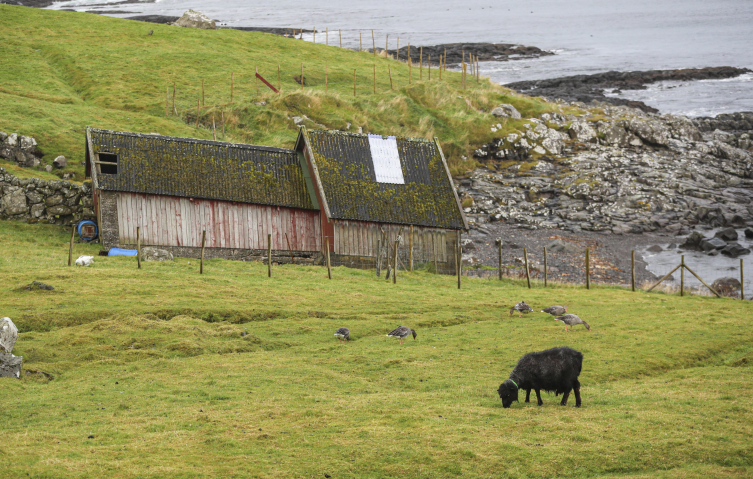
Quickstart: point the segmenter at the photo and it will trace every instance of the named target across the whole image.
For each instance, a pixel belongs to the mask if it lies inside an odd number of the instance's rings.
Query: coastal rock
[[[214,30],[217,29],[215,21],[211,19],[204,14],[200,12],[189,9],[174,24],[182,27]]]
[[[715,233],[715,237],[719,238],[727,242],[734,241],[738,240],[738,235],[737,231],[733,228],[727,228]]]
[[[745,255],[750,254],[751,250],[740,245],[739,243],[734,242],[726,245],[721,251],[722,254],[729,257],[734,258]]]
[[[753,228],[748,227],[748,228],[745,229],[744,232],[746,238],[753,238]]]
[[[571,138],[577,141],[585,143],[597,137],[597,133],[586,121],[574,121],[571,125],[568,131]]]
[[[575,253],[582,253],[583,249],[574,244],[569,242],[565,242],[560,239],[558,239],[547,245],[547,250],[552,252]]]
[[[740,282],[738,279],[730,277],[722,277],[724,278],[719,278],[714,281],[711,286],[716,291],[721,295],[726,297],[739,298],[740,296]]]
[[[503,104],[498,106],[491,111],[491,114],[497,117],[517,119],[521,119],[522,117],[518,111],[513,105],[509,104]]]
[[[709,239],[704,239],[700,242],[699,246],[702,251],[706,252],[714,250],[719,250],[727,246],[726,242],[718,238],[711,238]]]

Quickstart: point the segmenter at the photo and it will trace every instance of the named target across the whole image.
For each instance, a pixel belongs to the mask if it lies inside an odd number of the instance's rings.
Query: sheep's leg
[[[566,406],[567,402],[570,392],[570,390],[568,390],[563,393],[563,397],[561,403],[562,406]]]
[[[574,387],[574,392],[576,400],[576,407],[581,407],[580,384],[576,379]]]
[[[528,403],[530,402],[530,397],[531,389],[527,389],[527,392],[525,402]]]
[[[538,406],[542,406],[543,404],[543,402],[540,395],[540,391],[539,389],[535,389],[535,393],[536,392]]]

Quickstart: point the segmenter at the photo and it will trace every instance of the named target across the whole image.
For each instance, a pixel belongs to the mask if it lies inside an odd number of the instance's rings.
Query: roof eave
[[[463,229],[467,231],[469,230],[469,226],[460,201],[450,172],[445,158],[437,137],[434,137],[434,142],[440,155],[444,168],[446,172],[449,183],[452,191],[464,226]]]

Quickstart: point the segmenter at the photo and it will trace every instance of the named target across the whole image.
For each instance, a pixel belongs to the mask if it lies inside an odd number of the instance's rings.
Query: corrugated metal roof
[[[94,129],[90,129],[93,153],[108,152],[118,155],[117,174],[97,174],[99,188],[106,190],[200,198],[310,209],[315,209],[308,193],[297,153],[293,150],[202,140]]]
[[[410,224],[443,228],[462,229],[465,224],[447,169],[439,149],[433,141],[415,138],[397,137],[397,145],[405,184],[399,184],[378,182],[370,149],[368,135],[331,131],[308,130],[304,133],[310,144],[331,218],[390,223]]]

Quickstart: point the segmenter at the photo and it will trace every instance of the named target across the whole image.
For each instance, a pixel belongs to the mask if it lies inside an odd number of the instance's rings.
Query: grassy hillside
[[[322,477],[326,473],[335,478],[430,477],[749,477],[753,473],[752,344],[749,301],[639,293],[613,288],[536,287],[530,291],[520,282],[465,279],[460,291],[453,278],[422,273],[400,273],[397,286],[375,277],[373,272],[335,268],[330,282],[323,267],[276,266],[270,279],[263,264],[210,260],[200,276],[196,259],[146,264],[138,271],[133,257],[96,258],[92,268],[66,267],[68,234],[57,227],[0,222],[1,316],[10,315],[23,331],[14,351],[32,373],[20,381],[4,378],[0,392],[3,421],[0,467],[5,477]],[[582,409],[558,406],[559,398],[544,394],[544,407],[521,403],[504,410],[495,390],[523,353],[566,344],[585,353]],[[559,302],[588,321],[594,330],[567,332],[547,315],[535,313],[521,319],[507,315],[510,305],[523,298],[537,309]],[[417,329],[418,337],[402,346],[384,335],[400,323]],[[332,334],[340,325],[351,328],[353,341],[339,345]],[[52,292],[18,289],[36,279],[57,286]],[[76,245],[74,256],[98,251],[95,245]]]
[[[48,163],[59,153],[71,158],[71,168],[81,179],[85,126],[179,136],[210,138],[213,119],[221,131],[220,120],[225,118],[227,140],[292,148],[298,131],[292,117],[306,115],[306,126],[324,125],[329,128],[358,131],[425,137],[439,137],[454,174],[471,169],[473,161],[459,158],[472,152],[472,145],[491,140],[490,124],[499,122],[487,112],[500,103],[513,103],[526,117],[552,110],[552,105],[512,93],[487,81],[468,81],[468,90],[462,90],[460,73],[444,72],[440,81],[435,67],[430,81],[425,67],[421,81],[418,66],[413,68],[409,84],[409,65],[393,59],[261,33],[229,30],[207,31],[144,23],[81,13],[52,11],[0,4],[0,38],[5,66],[0,70],[0,131],[17,132],[36,137]],[[277,86],[279,65],[282,94],[275,94],[260,82],[258,96],[255,69]],[[199,129],[195,128],[197,102],[202,98],[202,79],[204,83],[204,105],[199,111]],[[293,77],[301,74],[301,63],[307,86],[303,90]],[[169,92],[170,116],[165,117],[166,88]],[[357,79],[357,97],[353,96],[354,69]],[[229,100],[233,73],[233,103]],[[389,70],[395,90],[390,90]],[[175,84],[175,111],[172,105]],[[328,84],[325,92],[325,66]],[[376,95],[373,87],[376,70]]]

